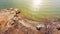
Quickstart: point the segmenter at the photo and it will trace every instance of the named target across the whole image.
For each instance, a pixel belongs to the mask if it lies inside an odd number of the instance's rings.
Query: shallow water
[[[60,17],[60,0],[0,0],[0,8],[12,8],[10,7],[15,8],[20,8],[18,9],[22,10],[22,14],[31,18],[34,19],[38,18],[39,20],[40,17],[44,17],[49,16],[49,17],[54,16],[52,17],[56,16],[54,17]],[[26,14],[26,12],[27,12],[27,13]]]

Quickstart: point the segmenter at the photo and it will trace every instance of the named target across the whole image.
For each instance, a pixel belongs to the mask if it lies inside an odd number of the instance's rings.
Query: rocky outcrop
[[[0,34],[59,34],[60,32],[60,19],[58,18],[53,17],[55,18],[45,18],[40,20],[40,22],[36,21],[33,21],[26,18],[22,15],[20,10],[12,8],[8,9],[0,9]]]

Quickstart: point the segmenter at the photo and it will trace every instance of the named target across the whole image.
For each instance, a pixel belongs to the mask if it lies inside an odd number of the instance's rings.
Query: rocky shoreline
[[[10,9],[1,9],[0,12],[0,34],[56,34],[56,30],[59,34],[58,30],[60,30],[60,19],[58,18],[52,18],[42,19],[39,23],[38,21],[34,21],[24,18],[20,13],[22,12],[20,10],[12,8],[8,8]],[[55,32],[54,33],[54,31],[55,31]]]

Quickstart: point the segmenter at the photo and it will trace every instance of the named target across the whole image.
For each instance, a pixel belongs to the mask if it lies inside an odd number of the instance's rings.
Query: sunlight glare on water
[[[33,11],[37,11],[35,10],[39,9],[40,5],[42,4],[42,0],[32,0],[32,5],[31,3]]]

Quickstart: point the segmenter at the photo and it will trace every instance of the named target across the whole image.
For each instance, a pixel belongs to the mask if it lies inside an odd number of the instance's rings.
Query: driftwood
[[[0,12],[0,34],[59,34],[60,32],[60,19],[58,18],[53,18],[41,19],[41,21],[36,21],[30,20],[26,18],[22,15],[20,10],[12,8],[8,9],[1,9]]]

